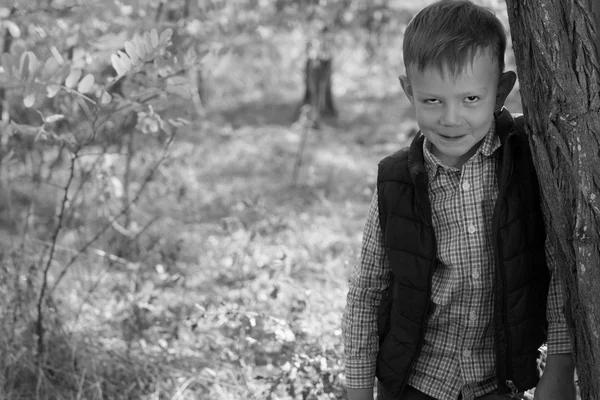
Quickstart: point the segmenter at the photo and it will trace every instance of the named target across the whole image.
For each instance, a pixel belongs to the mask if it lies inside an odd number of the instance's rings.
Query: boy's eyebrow
[[[476,88],[469,91],[461,92],[463,93],[458,93],[457,96],[464,97],[471,95],[474,93],[486,93],[488,92],[488,88],[484,86],[485,87]],[[441,96],[431,93],[427,92],[423,92],[416,90],[414,92],[422,96],[431,97],[439,97]]]

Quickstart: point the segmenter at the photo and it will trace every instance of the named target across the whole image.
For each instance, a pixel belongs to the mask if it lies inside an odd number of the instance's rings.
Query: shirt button
[[[469,350],[464,350],[463,352],[463,356],[466,358],[470,358],[471,354],[471,351]]]
[[[472,274],[472,276],[474,279],[478,279],[480,277],[480,273],[478,271],[474,271]]]
[[[467,229],[468,233],[473,234],[476,232],[476,227],[472,224],[470,224]]]
[[[471,312],[469,315],[469,319],[472,321],[476,320],[477,316],[475,312]]]
[[[469,182],[463,182],[462,187],[463,190],[466,191],[470,190],[471,186]]]

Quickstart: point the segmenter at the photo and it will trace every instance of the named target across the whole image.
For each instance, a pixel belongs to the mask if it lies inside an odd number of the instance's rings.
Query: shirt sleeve
[[[377,189],[375,190],[364,229],[360,256],[350,279],[346,305],[342,322],[346,379],[346,386],[353,389],[370,388],[374,387],[377,354],[378,350],[377,313],[382,296],[389,286],[391,281],[391,272],[388,260],[383,245],[383,236],[379,222],[378,199]]]
[[[571,353],[572,350],[569,333],[563,309],[563,291],[561,281],[556,271],[557,263],[548,240],[546,242],[546,257],[551,276],[550,286],[548,295],[547,306],[548,331],[547,346],[547,350],[548,354],[560,354]]]

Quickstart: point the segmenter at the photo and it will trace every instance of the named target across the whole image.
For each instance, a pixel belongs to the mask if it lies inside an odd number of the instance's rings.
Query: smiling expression
[[[479,52],[471,63],[467,63],[457,75],[453,76],[447,68],[443,72],[434,67],[420,71],[414,66],[408,66],[408,76],[400,76],[402,86],[414,109],[419,129],[432,144],[431,152],[446,165],[459,168],[474,155],[480,144],[489,131],[494,119],[494,111],[502,106],[506,96],[514,84],[513,72],[500,74],[497,59],[488,52]]]

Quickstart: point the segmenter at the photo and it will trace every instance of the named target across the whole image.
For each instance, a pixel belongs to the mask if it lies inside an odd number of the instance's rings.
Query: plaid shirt
[[[476,153],[460,170],[443,165],[430,151],[431,144],[425,139],[423,150],[429,181],[429,193],[432,209],[433,225],[437,240],[439,261],[433,274],[432,291],[433,311],[427,325],[423,347],[408,377],[408,384],[438,400],[456,400],[461,393],[464,400],[471,400],[496,389],[493,317],[493,289],[494,263],[491,239],[491,220],[498,193],[496,170],[498,166],[497,151],[501,145],[493,125]],[[377,327],[377,310],[382,294],[391,283],[391,270],[385,253],[378,213],[378,194],[375,190],[364,232],[361,256],[352,275],[343,322],[347,388],[368,388],[373,386],[378,348]],[[562,310],[562,294],[559,280],[553,274],[548,299],[548,354],[571,353],[571,345]],[[548,266],[553,269],[554,262],[547,248]]]

